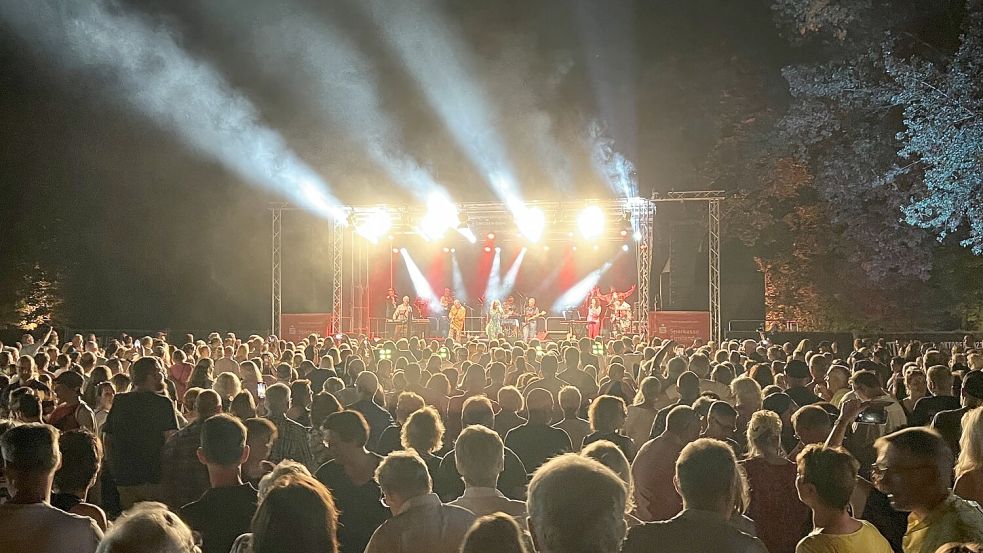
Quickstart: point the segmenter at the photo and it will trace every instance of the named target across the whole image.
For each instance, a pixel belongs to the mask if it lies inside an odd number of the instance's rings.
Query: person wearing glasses
[[[940,547],[951,542],[983,543],[983,511],[977,503],[965,500],[951,492],[953,456],[940,433],[928,427],[911,427],[890,434],[875,441],[877,459],[872,468],[874,483],[878,489],[887,495],[894,509],[909,512],[907,530],[902,539],[904,553],[933,553]]]

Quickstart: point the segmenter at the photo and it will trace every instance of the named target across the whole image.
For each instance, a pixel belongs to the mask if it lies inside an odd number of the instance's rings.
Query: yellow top
[[[852,553],[856,552],[873,553],[893,553],[889,543],[872,524],[865,520],[861,520],[862,527],[855,532],[848,534],[827,534],[821,533],[821,529],[817,529],[802,539],[796,547],[796,553]]]
[[[449,316],[450,326],[456,330],[463,330],[466,316],[466,309],[462,306],[452,306],[449,312]]]
[[[951,542],[983,543],[983,511],[977,503],[965,500],[951,494],[944,502],[920,521],[913,514],[909,515],[908,529],[903,539],[903,549],[905,553],[934,553],[942,545]]]

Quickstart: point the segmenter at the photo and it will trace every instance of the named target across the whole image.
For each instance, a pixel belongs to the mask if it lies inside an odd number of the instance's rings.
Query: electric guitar
[[[546,314],[546,310],[543,310],[534,315],[526,316],[524,318],[523,327],[528,327],[530,323],[540,318]]]

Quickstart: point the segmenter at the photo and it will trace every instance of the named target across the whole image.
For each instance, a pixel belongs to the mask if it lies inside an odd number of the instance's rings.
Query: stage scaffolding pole
[[[709,274],[708,291],[711,325],[710,332],[712,340],[719,345],[722,339],[722,326],[720,306],[720,203],[725,197],[725,191],[688,191],[684,192],[670,192],[664,197],[654,197],[653,202],[707,202],[708,218],[708,264]]]
[[[271,317],[270,334],[280,336],[280,321],[282,310],[282,218],[283,204],[275,204],[270,207],[272,223],[272,257],[271,270],[272,274],[271,305]]]
[[[346,221],[335,220],[332,226],[332,247],[331,262],[332,284],[332,331],[337,334],[343,332],[343,301],[344,291],[343,284],[344,262],[344,240],[346,229]]]

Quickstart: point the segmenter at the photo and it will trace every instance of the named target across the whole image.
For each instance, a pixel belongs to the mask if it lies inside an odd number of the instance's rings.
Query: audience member
[[[336,553],[340,550],[337,536],[339,521],[339,513],[331,493],[324,485],[307,474],[305,466],[297,464],[298,471],[271,478],[266,490],[261,490],[261,500],[251,524],[252,531],[250,553]],[[241,549],[232,548],[233,553],[241,553]]]
[[[582,404],[582,394],[575,386],[565,386],[559,390],[558,404],[563,414],[563,419],[552,426],[562,430],[567,433],[574,451],[578,451],[582,448],[583,440],[591,431],[590,423],[579,416]]]
[[[954,454],[958,456],[960,452],[960,438],[963,431],[962,421],[966,413],[983,405],[983,371],[971,371],[963,377],[960,389],[960,399],[961,407],[957,409],[939,412],[932,420],[931,426],[939,431]]]
[[[168,510],[165,505],[155,502],[141,502],[125,512],[111,527],[97,549],[97,553],[130,553],[138,551],[142,553],[199,553],[192,530],[176,515]]]
[[[265,405],[267,412],[266,418],[270,420],[277,428],[277,436],[269,460],[274,463],[287,459],[293,460],[301,463],[309,468],[313,468],[313,457],[311,453],[307,437],[307,429],[299,423],[288,418],[286,414],[291,405],[290,389],[286,384],[278,383],[267,388]]]
[[[102,456],[101,442],[89,431],[79,429],[62,433],[59,438],[59,447],[61,458],[61,465],[55,474],[53,482],[53,492],[51,496],[51,505],[64,511],[89,517],[105,532],[107,525],[106,513],[98,506],[87,502],[89,491],[94,485],[101,466]]]
[[[690,406],[676,406],[669,414],[666,421],[666,430],[657,437],[645,443],[639,451],[632,464],[631,472],[635,487],[634,493],[636,510],[634,515],[642,521],[651,521],[666,520],[676,515],[683,507],[673,483],[676,461],[685,446],[698,438],[700,430],[699,417]]]
[[[504,513],[494,513],[478,517],[466,535],[460,553],[527,553],[521,529],[512,517]]]
[[[497,489],[499,477],[505,466],[505,451],[504,444],[498,434],[481,425],[473,425],[465,428],[456,440],[454,452],[456,466],[464,481],[465,487],[463,495],[448,504],[464,508],[479,516],[500,512],[513,516],[521,524],[525,524],[525,503],[508,498]]]
[[[628,459],[633,459],[635,454],[635,446],[631,439],[622,433],[627,416],[627,409],[624,400],[620,397],[608,395],[602,395],[594,399],[588,411],[588,415],[592,432],[583,439],[582,448],[601,440],[606,440],[618,446]]]
[[[356,377],[355,386],[357,393],[357,401],[350,405],[349,408],[362,414],[370,428],[369,439],[366,446],[370,451],[377,451],[380,437],[385,429],[392,425],[393,421],[391,416],[387,410],[374,401],[380,384],[377,377],[373,372],[364,371]]]
[[[165,443],[161,452],[161,499],[168,505],[176,509],[199,498],[209,487],[208,468],[199,461],[198,450],[201,444],[201,435],[204,421],[222,412],[221,398],[218,393],[212,390],[203,390],[196,397],[195,404],[196,420],[169,438]]]
[[[955,483],[953,492],[961,498],[983,504],[983,409],[977,407],[970,410],[964,414],[961,421],[962,429],[962,434],[959,442],[961,446],[955,467]],[[946,411],[936,416],[937,421]]]
[[[533,472],[550,458],[563,453],[572,451],[572,446],[568,435],[563,430],[549,426],[553,415],[553,395],[546,389],[538,388],[531,391],[526,398],[528,421],[510,431],[505,440],[505,444],[516,453],[527,471]]]

